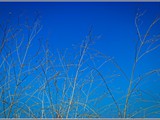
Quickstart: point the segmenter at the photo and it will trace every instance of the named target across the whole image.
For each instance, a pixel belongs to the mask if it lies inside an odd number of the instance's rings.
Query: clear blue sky
[[[1,21],[5,20],[9,16],[9,12],[13,12],[12,13],[11,21],[16,22],[18,15],[22,15],[27,17],[32,20],[35,16],[35,12],[38,11],[41,17],[40,19],[42,24],[43,28],[41,32],[41,37],[42,35],[44,39],[48,39],[50,49],[53,51],[57,49],[70,48],[74,45],[80,44],[87,34],[91,26],[93,26],[93,35],[102,37],[96,41],[94,47],[103,53],[109,56],[113,56],[117,62],[124,70],[128,75],[131,71],[131,67],[134,59],[134,49],[135,41],[138,37],[137,36],[134,20],[138,9],[141,11],[147,11],[142,18],[143,24],[141,30],[143,34],[147,29],[149,24],[158,16],[160,16],[160,3],[151,3],[153,2],[145,3],[136,2],[134,3],[130,2],[126,3],[123,2],[119,3],[115,3],[109,2],[101,3],[95,2],[91,3],[85,2],[87,3],[71,3],[73,2],[63,3],[56,2],[48,3],[16,3],[4,3],[0,2],[0,13]],[[159,48],[154,54],[144,58],[141,67],[137,68],[138,72],[142,73],[152,68],[160,68],[160,58],[159,60],[160,52]],[[155,32],[159,30],[159,28],[155,28]],[[123,87],[123,85],[120,86]],[[158,91],[160,90],[156,89]]]
[[[143,34],[145,32],[149,24],[158,16],[160,16],[160,3],[151,3],[153,2],[145,3],[138,3],[140,2],[130,3],[99,3],[95,2],[91,3],[58,3],[59,2],[53,3],[42,3],[0,3],[0,17],[6,19],[8,16],[9,12],[12,12],[12,21],[16,22],[18,14],[23,16],[28,17],[31,22],[35,17],[37,11],[41,16],[41,23],[43,27],[41,33],[44,39],[48,39],[50,48],[54,50],[55,49],[70,48],[74,44],[80,44],[87,34],[91,26],[93,26],[93,35],[97,36],[101,35],[100,39],[96,41],[95,48],[105,54],[109,56],[114,56],[118,63],[126,69],[132,64],[134,55],[134,47],[135,41],[137,37],[134,20],[138,9],[141,11],[146,11],[146,14],[142,17],[143,25],[141,29]],[[25,22],[22,16],[21,23]],[[149,59],[147,59],[150,64],[154,62],[149,62]]]
[[[137,37],[136,34],[134,20],[136,14],[139,9],[146,12],[145,16],[142,18],[145,24],[147,25],[153,21],[156,17],[160,15],[160,3],[122,3],[92,3],[51,3],[43,3],[0,3],[0,14],[1,18],[7,18],[9,12],[12,12],[12,17],[16,19],[16,16],[21,15],[21,14],[31,19],[35,17],[35,12],[38,11],[41,16],[41,22],[43,26],[42,35],[43,33],[44,38],[48,38],[50,45],[53,49],[56,48],[64,48],[71,47],[72,44],[78,44],[84,39],[88,32],[90,27],[93,26],[94,35],[101,35],[101,39],[96,42],[96,48],[106,54],[116,56],[121,59],[121,55],[117,53],[125,53],[127,57],[130,53],[133,46],[132,44]]]

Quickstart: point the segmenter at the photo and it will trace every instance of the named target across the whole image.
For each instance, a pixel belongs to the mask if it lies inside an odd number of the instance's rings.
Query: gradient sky
[[[23,23],[24,17],[28,17],[31,22],[35,17],[37,11],[41,17],[41,23],[43,27],[41,33],[44,39],[47,39],[49,42],[49,47],[54,50],[59,49],[71,48],[73,44],[75,45],[80,44],[82,40],[84,40],[91,26],[93,27],[93,36],[102,36],[96,41],[95,48],[101,52],[109,56],[113,56],[124,69],[129,69],[133,62],[135,41],[137,38],[136,30],[134,20],[136,14],[138,10],[142,12],[146,11],[145,15],[142,18],[143,24],[141,28],[140,28],[143,35],[146,31],[148,26],[154,19],[160,15],[160,3],[151,3],[153,2],[145,3],[141,3],[137,2],[133,3],[108,3],[100,3],[96,2],[91,3],[85,2],[87,3],[74,3],[70,2],[66,3],[60,3],[56,2],[50,3],[31,3],[0,3],[0,16],[2,21],[8,18],[10,11],[11,13],[11,20],[16,23],[18,15],[24,16],[19,20]],[[159,53],[146,59],[146,63],[155,66],[159,63],[157,62],[152,62],[154,56],[156,58],[160,55]]]
[[[35,12],[38,11],[41,16],[41,22],[43,26],[43,30],[42,31],[43,37],[48,39],[50,44],[50,48],[68,48],[72,46],[72,44],[80,44],[87,34],[91,26],[93,26],[93,35],[100,35],[101,37],[96,43],[96,48],[105,54],[116,57],[118,59],[120,59],[123,52],[127,58],[123,58],[127,60],[131,57],[131,52],[133,49],[134,40],[137,39],[135,26],[134,22],[135,16],[138,10],[142,11],[146,11],[146,13],[142,19],[145,25],[142,26],[142,32],[145,32],[143,28],[147,28],[146,24],[147,25],[153,21],[156,17],[160,15],[160,3],[119,3],[78,3],[56,3],[0,3],[0,17],[6,19],[10,11],[13,17],[16,22],[16,15],[23,15],[31,19],[35,17]]]
[[[35,12],[38,12],[40,14],[41,18],[40,18],[43,28],[41,32],[41,36],[45,39],[48,39],[50,49],[53,50],[67,48],[71,48],[73,44],[80,44],[87,34],[91,26],[93,26],[93,36],[101,36],[95,43],[94,47],[106,55],[114,57],[118,64],[123,68],[126,73],[130,73],[134,58],[134,49],[135,41],[137,38],[136,30],[134,21],[136,14],[138,10],[143,11],[147,11],[142,18],[143,24],[140,30],[144,34],[149,25],[156,17],[160,16],[160,2],[154,3],[151,2],[147,3],[142,3],[138,2],[132,3],[133,2],[127,3],[114,3],[110,2],[102,3],[95,2],[91,3],[85,2],[87,3],[71,3],[73,2],[63,3],[56,2],[50,3],[17,3],[4,3],[0,2],[0,12],[1,22],[9,17],[9,13],[11,12],[11,20],[16,23],[17,19],[17,16],[20,15],[30,18],[32,20],[35,16]],[[144,58],[140,68],[136,68],[138,72],[142,73],[152,68],[159,68],[160,64],[160,58],[159,60],[160,53],[159,48],[154,54]],[[155,30],[156,33],[159,29],[157,26]],[[19,20],[23,23],[23,18]],[[158,91],[160,89],[155,89]]]

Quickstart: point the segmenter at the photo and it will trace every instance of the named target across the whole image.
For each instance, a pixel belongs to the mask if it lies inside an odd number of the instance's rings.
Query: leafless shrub
[[[136,97],[142,94],[146,94],[153,98],[156,96],[153,96],[141,89],[140,85],[144,80],[146,78],[154,74],[159,74],[159,68],[153,69],[145,73],[138,76],[136,74],[136,68],[139,62],[143,57],[159,48],[159,34],[152,36],[149,34],[154,25],[160,21],[159,17],[153,21],[144,35],[141,34],[138,22],[138,20],[143,14],[138,13],[135,18],[135,22],[138,38],[135,48],[135,57],[131,72],[128,76],[127,72],[118,64],[114,58],[107,56],[96,50],[92,46],[96,38],[92,34],[92,30],[90,30],[88,34],[81,44],[71,51],[67,50],[63,51],[59,50],[53,52],[49,49],[47,40],[44,45],[40,43],[36,51],[33,41],[38,41],[39,35],[42,27],[37,16],[32,25],[27,22],[25,24],[18,24],[18,26],[11,25],[7,23],[6,25],[2,24],[1,25],[2,34],[0,48],[0,105],[0,116],[4,118],[20,118],[24,117],[33,118],[92,118],[103,117],[104,113],[111,117],[135,117],[144,111],[146,117],[152,114],[159,114],[159,103],[157,99],[153,101],[148,100],[141,97]],[[128,92],[121,92],[121,90],[113,89],[112,85],[114,85],[123,76],[126,80],[129,86],[125,86]],[[140,98],[138,102],[152,102],[156,103],[138,110],[136,110],[131,106],[137,104],[137,98]],[[120,72],[114,72],[116,67]]]

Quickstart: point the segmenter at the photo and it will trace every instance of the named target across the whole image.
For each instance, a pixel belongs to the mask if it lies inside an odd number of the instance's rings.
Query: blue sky
[[[1,17],[5,19],[8,15],[9,12],[12,12],[12,16],[17,16],[18,14],[27,16],[31,19],[35,17],[35,12],[38,11],[41,16],[41,22],[43,26],[42,33],[44,37],[48,39],[51,46],[51,48],[64,48],[71,47],[72,44],[76,44],[81,42],[85,37],[89,30],[92,25],[93,27],[94,35],[97,36],[101,35],[101,39],[96,42],[96,48],[106,54],[116,56],[119,58],[118,52],[127,54],[126,56],[130,55],[130,50],[132,50],[132,46],[133,40],[137,38],[136,34],[134,20],[136,14],[139,8],[141,12],[142,11],[146,11],[145,15],[142,19],[146,25],[152,22],[152,20],[156,18],[160,13],[160,4],[158,3],[118,3],[89,3],[60,3],[55,3],[0,3],[0,11]],[[123,47],[124,44],[127,47]],[[111,49],[115,47],[117,49]]]
[[[94,47],[101,52],[108,56],[114,57],[117,62],[124,70],[129,77],[133,63],[134,57],[134,49],[135,41],[138,37],[136,31],[135,22],[134,22],[136,14],[138,10],[142,11],[146,11],[142,18],[143,24],[140,29],[143,35],[147,29],[149,25],[156,17],[160,16],[160,2],[154,3],[150,2],[146,3],[136,2],[123,2],[119,3],[105,2],[90,2],[74,3],[70,2],[66,3],[55,2],[49,3],[45,2],[33,3],[5,3],[0,2],[0,13],[1,21],[5,20],[9,17],[9,13],[12,12],[10,20],[14,23],[16,23],[18,14],[23,16],[19,21],[23,23],[24,17],[28,17],[32,21],[35,17],[37,11],[41,15],[40,20],[43,27],[41,33],[40,31],[40,35],[44,40],[48,39],[49,47],[52,51],[59,49],[63,49],[67,48],[72,49],[72,45],[79,45],[85,38],[91,26],[93,27],[93,36],[101,36],[95,43]],[[139,63],[142,66],[137,68],[137,75],[153,68],[160,68],[160,58],[159,60],[160,53],[159,49],[151,55],[149,53],[148,57],[144,57],[143,61]],[[155,26],[154,31],[156,32],[160,29]],[[158,87],[154,91],[159,91]],[[119,86],[123,88],[123,84]],[[116,86],[120,83],[118,82],[115,86]],[[124,85],[128,85],[125,82]]]

